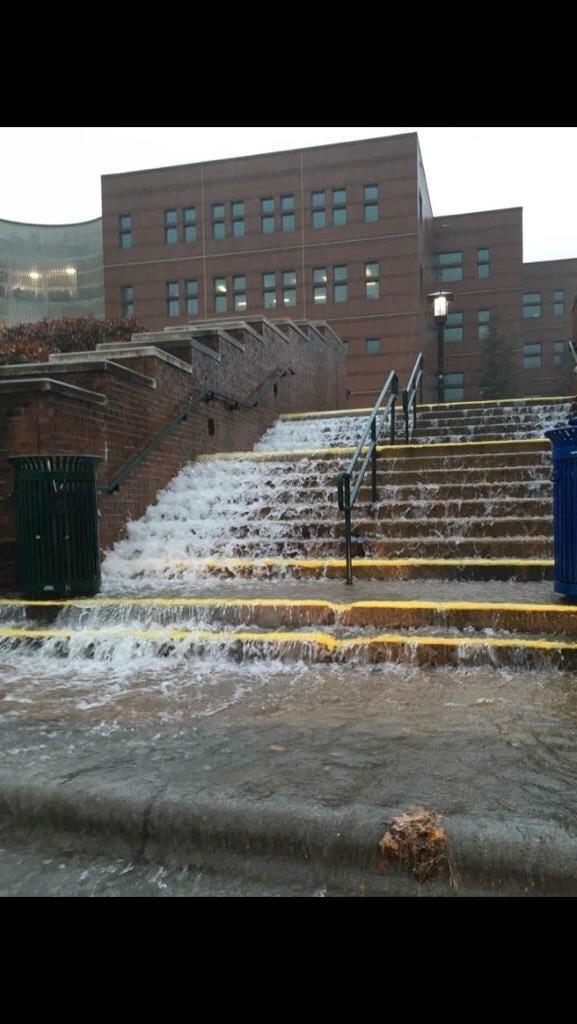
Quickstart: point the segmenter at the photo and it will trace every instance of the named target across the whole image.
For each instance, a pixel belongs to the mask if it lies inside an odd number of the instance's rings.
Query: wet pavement
[[[35,661],[36,674],[24,681],[19,658],[17,669],[4,662],[0,670],[0,800],[7,809],[31,799],[35,807],[45,806],[37,793],[48,792],[51,811],[43,810],[21,838],[3,837],[6,852],[0,860],[0,891],[9,896],[20,885],[14,859],[22,849],[22,886],[44,886],[56,894],[81,895],[93,884],[93,894],[123,895],[123,868],[132,864],[138,892],[149,895],[241,895],[244,883],[219,872],[216,881],[202,857],[170,867],[170,893],[155,890],[157,876],[147,861],[165,862],[165,853],[146,849],[146,842],[117,846],[113,834],[100,846],[82,847],[82,831],[57,848],[85,865],[87,854],[123,867],[92,869],[86,886],[73,862],[65,884],[59,882],[61,868],[40,869],[42,848],[55,825],[50,816],[60,801],[80,797],[91,803],[121,793],[130,818],[132,804],[166,801],[202,809],[202,820],[229,807],[261,815],[265,832],[267,816],[276,816],[276,829],[294,830],[294,822],[313,820],[331,831],[355,816],[375,846],[391,810],[420,806],[440,812],[446,821],[483,821],[488,832],[521,834],[528,821],[539,836],[554,828],[571,842],[577,833],[577,689],[573,674],[473,669],[415,669],[405,666],[309,666],[264,662],[236,666],[223,662],[108,665]],[[359,872],[343,886],[318,868],[305,878],[274,869],[270,850],[266,858],[243,870],[248,895],[273,895],[360,894],[371,895],[375,871]]]

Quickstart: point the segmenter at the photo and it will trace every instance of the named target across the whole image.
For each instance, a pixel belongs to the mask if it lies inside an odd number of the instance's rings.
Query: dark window
[[[274,213],[275,207],[275,202],[274,198],[266,198],[261,200],[261,213],[264,214]]]
[[[452,312],[447,315],[446,322],[443,332],[445,342],[459,342],[463,341],[464,333],[463,329],[464,317],[462,312]]]
[[[564,290],[554,290],[554,315],[564,315],[565,311],[565,294]]]
[[[189,315],[198,315],[198,281],[195,279],[185,281],[186,299],[186,308]]]
[[[233,237],[243,237],[245,234],[245,206],[244,201],[236,201],[231,204],[232,210],[232,217]]]
[[[448,282],[463,280],[463,252],[448,252],[446,253],[438,253],[436,259],[437,277],[439,281]]]
[[[132,246],[132,220],[131,215],[124,214],[126,215],[120,215],[118,219],[119,223],[119,244],[122,249],[130,249]]]
[[[165,244],[174,244],[178,243],[178,227],[165,227]]]
[[[314,229],[326,227],[326,194],[323,190],[317,192],[313,192],[311,197],[313,209],[312,216],[312,225]]]
[[[178,225],[178,213],[176,209],[172,209],[170,210],[165,210],[165,225]]]
[[[225,239],[226,235],[225,214],[225,204],[212,204],[212,218],[213,238],[217,240]]]
[[[490,250],[486,248],[477,249],[477,269],[479,278],[488,278],[490,275]]]
[[[460,401],[464,400],[464,377],[463,373],[450,373],[445,375],[444,380],[444,395],[445,401]]]
[[[281,208],[282,212],[293,212],[295,209],[295,195],[285,195],[281,197]]]
[[[263,291],[263,305],[265,309],[275,309],[277,304],[276,285],[276,273],[263,273],[262,277]]]
[[[566,346],[564,341],[554,341],[554,365],[559,366],[563,365],[566,350]]]
[[[375,355],[380,353],[381,347],[379,338],[367,338],[365,342],[365,353],[369,355]]]
[[[378,203],[379,197],[379,189],[378,185],[365,185],[363,194],[364,200],[364,221],[367,223],[377,222],[379,219],[379,207]]]
[[[127,285],[120,288],[121,297],[122,316],[132,316],[134,313],[134,287],[131,285]]]
[[[261,200],[261,232],[267,234],[274,233],[276,227],[274,214],[275,206],[275,202],[274,198],[265,198]]]
[[[296,226],[296,222],[294,213],[282,213],[282,228],[283,232],[290,232],[294,231]]]
[[[541,293],[525,293],[523,296],[523,318],[537,318],[541,316]]]
[[[542,364],[542,348],[541,343],[525,343],[523,346],[523,364],[525,369],[541,368]]]
[[[184,232],[184,241],[187,243],[196,242],[197,238],[196,213],[196,207],[190,207],[183,210]]]
[[[338,302],[344,302],[348,300],[348,268],[345,264],[333,267],[333,301]]]
[[[313,270],[313,280],[314,284],[313,289],[313,297],[315,304],[326,303],[327,301],[327,288],[328,278],[327,269],[324,267],[320,267]]]
[[[166,282],[166,290],[167,312],[169,317],[176,317],[180,315],[180,304],[179,297],[180,293],[179,282]]]
[[[478,336],[479,340],[487,340],[490,336],[491,332],[490,325],[490,310],[478,310]]]
[[[261,219],[261,227],[262,233],[269,234],[274,233],[275,229],[275,216],[263,216]]]
[[[332,196],[332,204],[333,208],[332,213],[333,226],[344,226],[347,222],[347,196],[346,189],[339,188],[341,189],[333,189]]]

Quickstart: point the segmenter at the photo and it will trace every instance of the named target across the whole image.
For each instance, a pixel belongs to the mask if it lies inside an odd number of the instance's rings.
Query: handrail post
[[[344,512],[345,542],[346,584],[351,585],[353,581],[352,562],[352,542],[351,519],[350,482],[350,477],[348,472],[342,472],[338,478],[338,499],[339,509]]]
[[[374,420],[371,427],[371,435],[372,449],[371,464],[372,486],[372,503],[375,504],[378,498],[377,485],[377,451],[376,420]]]
[[[397,406],[397,396],[399,393],[399,379],[396,373],[390,383],[390,394],[393,395],[393,401],[390,402],[390,443],[395,445],[395,413]]]
[[[402,392],[402,404],[404,417],[405,427],[405,442],[408,443],[409,441],[409,396],[406,387]]]

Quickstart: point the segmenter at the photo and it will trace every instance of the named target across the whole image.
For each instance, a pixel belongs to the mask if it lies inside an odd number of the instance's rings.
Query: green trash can
[[[98,592],[101,580],[98,535],[96,472],[100,457],[83,455],[28,455],[9,458],[15,470],[15,486],[18,572],[21,590],[27,598],[90,596]]]

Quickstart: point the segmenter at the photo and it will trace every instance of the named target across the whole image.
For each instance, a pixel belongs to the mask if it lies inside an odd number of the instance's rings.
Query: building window
[[[479,278],[488,278],[490,275],[490,250],[485,248],[477,249],[477,270]]]
[[[348,299],[348,268],[345,264],[333,267],[333,302],[346,302]]]
[[[274,198],[265,198],[261,200],[261,229],[262,233],[269,234],[275,232],[275,218],[274,214],[275,208],[275,202]]]
[[[318,192],[313,192],[311,198],[313,210],[312,215],[312,224],[313,228],[322,228],[326,227],[326,193],[323,191],[316,191]]]
[[[134,315],[134,287],[131,285],[127,285],[120,288],[122,315],[125,316],[130,316]]]
[[[165,210],[165,244],[174,244],[178,243],[178,212],[175,208],[171,210]]]
[[[246,275],[233,276],[233,296],[234,308],[236,312],[245,312],[247,308],[247,294]]]
[[[188,207],[183,210],[184,232],[184,240],[186,243],[197,242],[196,207]]]
[[[446,323],[443,332],[445,342],[462,342],[464,335],[463,327],[464,321],[464,317],[462,312],[452,312],[447,315]]]
[[[276,285],[276,273],[263,273],[262,277],[263,291],[263,305],[265,309],[275,309],[277,304]]]
[[[378,185],[364,185],[364,219],[365,223],[373,223],[379,221],[379,207],[378,203],[379,197],[379,189]]]
[[[365,342],[365,354],[370,355],[376,355],[380,353],[381,349],[381,344],[379,338],[367,338]]]
[[[244,201],[236,201],[231,204],[232,220],[232,232],[234,237],[243,237],[245,234],[245,206]]]
[[[132,246],[132,220],[131,215],[124,214],[119,216],[119,244],[122,249],[130,249]]]
[[[226,237],[225,214],[225,204],[212,204],[212,218],[213,238],[217,240],[223,239]]]
[[[380,271],[378,262],[365,263],[365,298],[373,300],[380,298]]]
[[[214,279],[214,310],[218,313],[222,313],[227,311],[227,283],[226,278],[218,277]]]
[[[565,311],[565,294],[564,290],[554,290],[554,315],[564,315]]]
[[[444,253],[438,253],[436,257],[437,277],[440,282],[451,282],[463,280],[463,252],[446,252]]]
[[[296,287],[297,279],[295,270],[283,271],[283,306],[290,307],[296,306]]]
[[[542,348],[541,343],[525,343],[523,346],[523,364],[525,369],[541,368],[542,364]]]
[[[464,377],[463,373],[449,373],[444,376],[444,395],[445,401],[460,401],[464,400]]]
[[[324,267],[313,269],[313,297],[315,304],[323,303],[327,303],[327,290],[328,278],[327,269]]]
[[[563,365],[566,348],[564,341],[554,341],[554,365],[559,366]]]
[[[478,340],[487,340],[490,336],[490,317],[491,315],[490,310],[478,310],[477,320],[478,318]]]
[[[332,220],[334,226],[344,226],[347,222],[347,196],[346,189],[333,189],[332,196]]]
[[[537,318],[541,316],[541,293],[527,293],[523,295],[523,318]]]
[[[283,195],[281,198],[281,223],[283,232],[289,232],[294,231],[296,227],[295,208],[295,195]]]
[[[192,315],[198,315],[198,281],[195,279],[185,281],[186,299],[186,306],[187,314]]]
[[[167,312],[169,317],[176,317],[180,315],[180,303],[179,299],[180,291],[178,282],[167,282],[166,287],[166,292]]]

